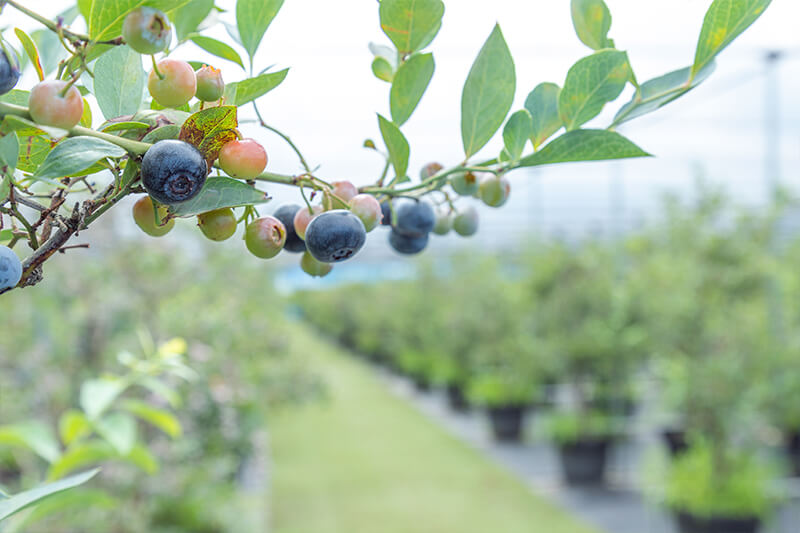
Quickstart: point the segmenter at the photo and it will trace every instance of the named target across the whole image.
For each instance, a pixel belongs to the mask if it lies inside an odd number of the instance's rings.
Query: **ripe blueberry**
[[[432,162],[423,167],[420,172],[420,176],[423,181],[435,175],[443,169],[443,167],[440,163]]]
[[[15,287],[20,281],[22,274],[22,265],[18,257],[14,251],[5,246],[0,246],[0,290]]]
[[[474,235],[477,232],[479,223],[479,216],[477,210],[472,206],[468,206],[458,212],[453,221],[453,229],[460,235],[465,237]]]
[[[62,98],[61,93],[66,86],[67,82],[60,80],[46,80],[37,84],[31,89],[29,99],[29,111],[34,121],[40,124],[52,126],[64,129],[70,129],[77,125],[83,115],[84,103],[79,91],[73,84]]]
[[[267,216],[255,220],[248,225],[245,232],[245,242],[248,249],[254,256],[264,259],[272,258],[280,252],[284,245],[286,240],[286,228],[278,219],[271,216]]]
[[[323,206],[317,205],[312,207],[312,211],[311,213],[307,207],[303,207],[296,212],[295,217],[293,221],[296,234],[302,239],[305,239],[306,229],[313,218],[323,212]]]
[[[480,199],[487,205],[493,207],[499,207],[507,202],[510,192],[510,185],[507,179],[502,176],[490,176],[481,181],[480,187]]]
[[[213,241],[222,241],[226,240],[235,234],[237,226],[237,220],[232,208],[222,208],[198,215],[198,225],[202,233],[209,239]]]
[[[148,89],[153,99],[163,107],[179,107],[187,103],[196,94],[196,79],[194,71],[190,64],[184,61],[168,58],[158,61],[157,68],[163,78],[159,77],[154,70],[150,72],[148,80]]]
[[[211,102],[219,100],[223,95],[225,85],[220,70],[208,65],[205,65],[196,72],[196,97],[200,100],[206,102]]]
[[[147,192],[157,201],[169,205],[191,199],[199,193],[205,183],[207,174],[207,164],[202,154],[192,145],[183,141],[172,139],[157,141],[144,155],[141,167],[141,177],[142,183]]]
[[[253,178],[257,176],[263,172],[267,164],[267,155],[265,150],[259,143],[252,139],[243,139],[241,140],[234,140],[225,144],[220,151],[219,156],[219,163],[223,171],[232,177],[244,179]]]
[[[167,207],[162,205],[158,206],[158,220],[163,221],[160,225],[156,222],[154,202],[150,196],[144,196],[135,203],[132,210],[135,223],[143,231],[147,234],[154,237],[160,237],[165,235],[171,231],[176,223],[173,219],[163,222],[168,213]]]
[[[330,273],[333,267],[330,263],[321,262],[317,260],[306,250],[301,259],[301,266],[302,270],[313,277],[323,277]]]
[[[450,184],[454,191],[461,196],[471,196],[479,191],[479,183],[476,175],[471,172],[461,172],[453,175],[450,180]]]
[[[151,55],[164,51],[168,46],[171,40],[171,25],[166,15],[160,10],[150,7],[141,7],[128,13],[123,21],[122,36],[130,48],[142,54]]]
[[[395,206],[396,216],[397,221],[393,227],[394,231],[411,237],[420,237],[429,233],[433,229],[436,219],[434,211],[430,204],[422,201],[408,201],[397,202]]]
[[[371,231],[380,224],[383,217],[381,206],[374,196],[367,194],[359,194],[350,199],[350,211],[354,214],[362,221],[367,232]]]
[[[389,235],[389,243],[392,248],[399,253],[407,255],[417,254],[426,248],[430,236],[427,234],[417,237],[407,235],[399,233],[393,229]]]
[[[366,239],[366,231],[364,225],[357,216],[346,210],[334,210],[323,213],[312,219],[307,228],[305,238],[307,249],[314,258],[321,262],[332,263],[345,260],[356,254],[364,246]]]
[[[393,208],[390,200],[385,200],[380,203],[383,218],[382,216],[381,225],[386,226],[391,226],[392,222],[392,210]]]
[[[0,46],[0,94],[5,94],[15,87],[20,76],[20,68],[19,61],[14,50],[10,47]]]
[[[438,235],[445,235],[450,232],[453,226],[453,217],[450,211],[446,209],[438,209],[436,213],[436,222],[432,231]]]
[[[292,204],[282,206],[272,215],[282,222],[286,230],[286,241],[284,247],[286,251],[294,253],[304,252],[306,248],[305,242],[300,238],[295,230],[294,221],[297,212],[301,209],[299,205]]]

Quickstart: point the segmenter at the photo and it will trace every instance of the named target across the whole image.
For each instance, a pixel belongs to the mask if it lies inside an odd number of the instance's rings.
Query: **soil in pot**
[[[464,412],[469,410],[470,406],[466,398],[462,386],[455,384],[447,384],[446,391],[447,399],[449,407],[455,411]]]
[[[521,442],[525,415],[525,407],[517,405],[510,405],[508,406],[494,406],[488,408],[488,413],[493,435],[495,440],[503,442]]]
[[[800,431],[789,432],[786,436],[785,445],[786,453],[788,457],[790,465],[790,470],[793,476],[800,477]]]
[[[755,533],[759,530],[761,522],[757,517],[699,517],[686,512],[676,512],[675,515],[677,525],[680,533]]]
[[[688,450],[689,446],[685,431],[677,429],[667,429],[662,431],[662,437],[670,455],[672,458],[676,458]]]
[[[576,486],[585,486],[602,485],[605,480],[605,476],[608,453],[613,440],[609,438],[595,438],[567,443],[561,443],[558,447],[564,481],[569,485]]]

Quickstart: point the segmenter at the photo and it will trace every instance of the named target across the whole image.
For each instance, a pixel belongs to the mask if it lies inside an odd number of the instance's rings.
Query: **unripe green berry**
[[[453,220],[453,228],[455,232],[462,236],[466,237],[474,235],[477,232],[479,223],[479,216],[477,210],[472,206],[468,206],[457,213]]]
[[[499,207],[506,203],[510,194],[510,185],[507,179],[502,176],[489,176],[482,181],[480,185],[480,198],[485,204],[491,207]]]
[[[163,222],[168,214],[168,210],[167,206],[159,204],[158,209],[158,220],[162,221],[160,226],[156,221],[155,212],[155,204],[151,197],[148,195],[137,200],[133,207],[133,216],[135,222],[143,232],[153,237],[160,237],[165,235],[171,231],[176,223],[174,219]]]
[[[445,235],[451,231],[453,223],[453,216],[449,210],[442,209],[438,209],[436,213],[436,222],[433,228],[433,233],[440,235]]]
[[[168,47],[171,40],[171,27],[168,17],[161,11],[151,7],[143,6],[132,11],[124,18],[122,29],[123,38],[130,48],[142,54],[151,55],[164,51]]]
[[[237,226],[237,220],[232,208],[222,208],[198,215],[198,225],[202,233],[211,240],[216,241],[222,241],[226,240],[235,234]]]
[[[443,169],[442,165],[436,162],[432,162],[423,167],[420,172],[420,176],[423,181],[435,175]]]
[[[255,220],[248,225],[245,231],[245,242],[248,249],[254,256],[264,259],[272,258],[282,250],[286,239],[286,230],[282,223],[277,219],[271,216],[266,216]]]
[[[155,69],[150,72],[148,80],[148,90],[155,101],[162,106],[177,108],[187,103],[195,95],[197,85],[195,73],[190,64],[184,61],[167,58],[158,62],[157,68],[162,77],[157,76]]]
[[[302,270],[313,277],[323,277],[330,273],[333,267],[333,264],[318,261],[307,251],[305,251],[301,259],[301,266]]]
[[[454,191],[461,196],[471,196],[479,191],[479,182],[477,176],[471,172],[459,172],[450,177],[450,184]]]
[[[200,100],[206,102],[213,102],[219,100],[223,95],[225,85],[220,70],[208,65],[205,65],[196,72],[196,97]]]

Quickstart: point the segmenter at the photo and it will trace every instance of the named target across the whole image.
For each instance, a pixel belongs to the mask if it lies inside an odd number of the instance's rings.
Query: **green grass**
[[[401,399],[394,396],[374,377],[368,368],[305,331],[291,336],[303,339],[298,349],[310,354],[309,363],[327,380],[330,395],[324,401],[274,412],[270,420],[270,441],[273,464],[271,512],[274,532],[280,533],[589,533],[593,531],[557,508],[537,497],[512,475],[446,433]]]

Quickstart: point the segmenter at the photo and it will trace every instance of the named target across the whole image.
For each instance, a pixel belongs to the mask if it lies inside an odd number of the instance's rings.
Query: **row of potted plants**
[[[771,482],[777,473],[764,458],[765,443],[784,440],[789,474],[797,471],[800,442],[800,312],[793,303],[800,297],[800,277],[792,266],[800,250],[790,239],[779,240],[775,229],[790,204],[782,199],[760,215],[734,210],[719,191],[701,188],[694,203],[666,199],[663,219],[624,241],[535,244],[518,254],[508,254],[503,260],[463,256],[423,267],[415,280],[342,287],[334,290],[299,294],[297,299],[308,319],[328,334],[375,361],[409,376],[419,388],[442,386],[455,410],[475,404],[486,408],[497,439],[522,439],[525,413],[533,409],[547,413],[546,431],[559,448],[565,482],[576,484],[602,483],[609,449],[626,435],[629,415],[637,409],[637,386],[643,375],[657,384],[663,418],[663,437],[674,457],[664,474],[659,499],[674,511],[682,532],[755,531],[777,503]]]

